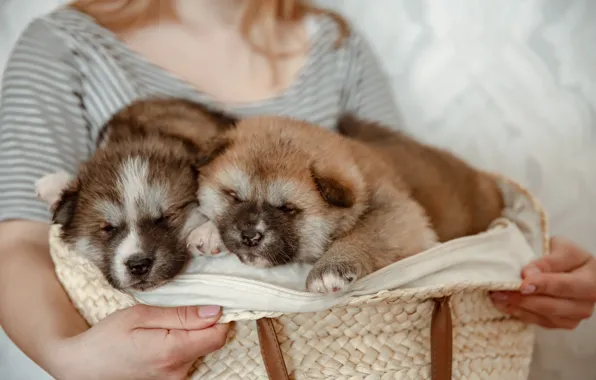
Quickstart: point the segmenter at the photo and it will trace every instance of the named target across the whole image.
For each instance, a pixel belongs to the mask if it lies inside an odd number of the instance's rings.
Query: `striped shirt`
[[[340,112],[348,110],[361,116],[395,126],[398,116],[388,81],[369,45],[354,30],[340,49],[332,48],[337,36],[336,23],[324,16],[313,16],[307,20],[310,37],[310,50],[304,67],[295,82],[280,95],[251,104],[228,106],[217,103],[206,94],[198,92],[194,87],[150,62],[130,49],[111,32],[98,25],[89,16],[69,8],[63,8],[31,22],[22,34],[12,52],[3,75],[0,103],[0,220],[18,219],[50,221],[48,206],[35,197],[34,182],[45,174],[63,170],[74,174],[79,164],[92,154],[99,130],[114,112],[136,99],[149,96],[177,96],[204,103],[240,117],[259,114],[276,114],[296,117],[327,127],[332,127]]]

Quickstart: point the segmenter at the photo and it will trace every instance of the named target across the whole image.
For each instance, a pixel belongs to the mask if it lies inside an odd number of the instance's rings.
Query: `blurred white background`
[[[458,0],[442,1],[418,0],[319,0],[323,4],[338,9],[371,41],[391,79],[406,129],[422,140],[448,148],[482,168],[499,171],[525,184],[541,199],[550,214],[552,233],[566,235],[596,254],[596,0]],[[531,380],[596,380],[596,317],[572,332],[539,332]],[[0,71],[4,65],[12,45],[28,21],[66,1],[62,0],[0,0]],[[0,335],[0,380],[35,380],[49,378],[15,348],[5,336]]]

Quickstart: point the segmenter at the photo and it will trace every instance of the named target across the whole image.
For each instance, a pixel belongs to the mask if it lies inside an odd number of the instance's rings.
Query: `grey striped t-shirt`
[[[189,84],[153,64],[126,47],[114,34],[98,25],[89,16],[65,7],[33,21],[22,34],[12,53],[3,76],[0,109],[0,221],[14,219],[49,221],[50,217],[47,206],[35,197],[34,182],[45,174],[63,170],[74,173],[78,165],[92,153],[98,130],[110,115],[136,98],[151,96],[179,96],[204,103],[239,116],[261,114],[288,115],[331,127],[341,111],[350,110],[363,117],[374,119],[395,126],[398,116],[388,82],[369,46],[354,32],[339,50],[332,49],[338,33],[335,23],[327,17],[318,16],[308,19],[311,41],[309,57],[297,80],[280,95],[251,104],[228,106],[216,103],[207,94],[199,93]]]

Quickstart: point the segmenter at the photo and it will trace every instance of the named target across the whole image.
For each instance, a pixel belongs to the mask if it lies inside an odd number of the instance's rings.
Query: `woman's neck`
[[[251,30],[251,41],[247,39],[238,27],[248,1],[244,0],[172,0],[170,11],[176,11],[176,20],[164,17],[161,21],[142,28],[128,30],[120,36],[128,46],[154,64],[180,77],[197,90],[223,103],[247,103],[270,98],[277,95],[289,87],[298,76],[307,59],[309,43],[309,38],[303,23],[281,25],[278,32],[273,33],[274,40],[271,44],[275,52],[291,52],[276,62],[278,71],[274,75],[269,58],[255,50],[253,44],[262,45],[259,34]]]
[[[237,26],[243,13],[245,1],[241,0],[171,0],[175,11],[180,22],[186,26],[195,29],[200,29],[218,27],[228,27]]]

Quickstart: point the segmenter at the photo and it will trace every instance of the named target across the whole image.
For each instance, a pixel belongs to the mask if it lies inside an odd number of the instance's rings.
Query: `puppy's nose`
[[[125,262],[125,264],[128,270],[132,275],[139,276],[143,275],[149,272],[153,263],[153,259],[144,257],[137,258],[133,257]]]
[[[241,232],[241,236],[243,244],[247,246],[251,247],[255,246],[259,244],[263,237],[262,233],[261,233],[254,228],[250,227],[249,228],[243,229]]]

